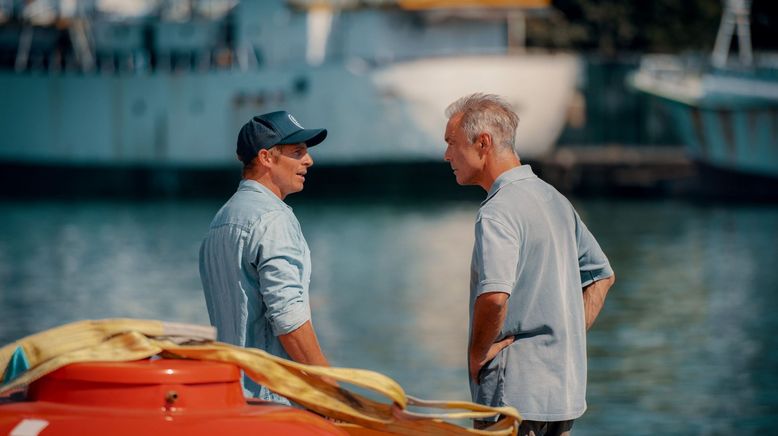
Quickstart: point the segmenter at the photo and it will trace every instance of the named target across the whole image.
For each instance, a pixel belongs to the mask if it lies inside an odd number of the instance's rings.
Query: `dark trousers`
[[[520,425],[518,433],[519,436],[570,436],[574,420],[549,422],[535,421],[530,421],[524,420]]]
[[[518,432],[518,436],[570,436],[574,420],[549,422],[525,420],[521,422]],[[474,420],[474,429],[479,430],[486,429],[497,421],[488,421]]]

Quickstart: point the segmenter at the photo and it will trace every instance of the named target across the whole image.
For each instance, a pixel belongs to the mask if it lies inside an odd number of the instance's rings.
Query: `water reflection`
[[[774,369],[777,363],[774,336],[775,318],[771,313],[777,306],[778,275],[772,265],[777,254],[778,212],[775,208],[741,208],[697,207],[674,203],[625,205],[607,210],[590,204],[592,226],[602,235],[621,279],[598,326],[590,335],[590,410],[586,423],[592,434],[617,434],[624,431],[619,422],[631,422],[639,426],[641,434],[718,434],[771,428],[776,416],[776,375]],[[767,378],[771,384],[767,386],[754,378]]]
[[[706,206],[672,202],[645,202],[586,200],[575,204],[611,259],[619,279],[595,328],[589,334],[589,412],[575,425],[577,435],[768,433],[778,418],[778,318],[774,314],[778,308],[778,208]],[[334,364],[375,369],[396,378],[412,394],[427,398],[467,399],[465,360],[467,325],[467,285],[475,203],[403,204],[298,202],[295,206],[313,253],[312,300],[314,319],[324,349]],[[201,323],[208,322],[197,273],[197,249],[208,222],[220,205],[219,201],[141,203],[0,203],[0,342],[5,343],[36,331],[78,319],[126,316]]]
[[[324,211],[317,206],[296,208],[309,240],[315,263],[312,282],[314,311],[318,328],[322,330],[322,341],[333,361],[345,365],[365,366],[384,371],[411,389],[417,395],[443,395],[448,398],[465,399],[467,394],[462,390],[465,373],[463,367],[467,336],[467,289],[474,206],[469,204],[430,207],[373,205],[367,207],[355,205]]]
[[[190,212],[203,213],[197,206],[176,204],[90,204],[33,203],[29,204],[7,204],[0,207],[0,305],[3,311],[0,323],[0,335],[5,342],[34,331],[79,319],[123,316],[188,320],[195,322],[207,322],[207,315],[201,311],[203,306],[196,261],[197,238],[205,215],[193,218]]]

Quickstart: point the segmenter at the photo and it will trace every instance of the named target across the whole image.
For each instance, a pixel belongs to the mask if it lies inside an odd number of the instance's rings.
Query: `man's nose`
[[[304,156],[303,163],[304,165],[309,167],[313,165],[314,161],[312,157],[309,153],[306,153],[305,158]]]

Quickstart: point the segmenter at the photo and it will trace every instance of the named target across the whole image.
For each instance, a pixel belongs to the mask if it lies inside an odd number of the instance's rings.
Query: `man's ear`
[[[255,159],[260,166],[266,167],[273,163],[273,157],[269,150],[265,149],[260,149]]]
[[[484,153],[491,150],[493,146],[492,136],[488,133],[480,133],[477,138],[477,142],[481,152]]]

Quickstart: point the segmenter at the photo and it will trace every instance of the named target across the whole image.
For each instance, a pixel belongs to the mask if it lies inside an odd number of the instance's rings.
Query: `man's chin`
[[[285,193],[287,194],[283,197],[285,197],[289,195],[301,192],[303,190],[303,186],[302,185],[300,186],[296,186]]]

